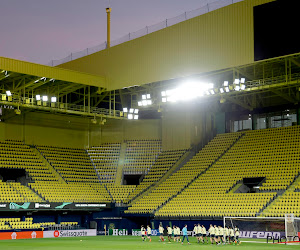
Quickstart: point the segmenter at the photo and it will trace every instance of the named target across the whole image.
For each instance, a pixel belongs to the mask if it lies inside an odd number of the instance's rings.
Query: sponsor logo
[[[123,236],[128,235],[128,230],[126,229],[109,229],[109,235],[116,236]]]
[[[15,232],[14,231],[11,235],[11,239],[16,239],[17,237],[17,233]]]
[[[35,208],[49,208],[52,206],[49,204],[39,203],[35,203]]]
[[[75,207],[106,207],[106,204],[85,204],[81,203],[83,204],[75,204]]]
[[[258,231],[240,231],[240,237],[243,238],[267,238],[265,237],[270,236],[274,238],[280,238],[281,236],[285,236],[285,233],[283,232],[274,232]]]
[[[32,239],[36,238],[37,237],[37,233],[33,231],[31,234]]]
[[[59,237],[60,235],[59,231],[57,230],[53,232],[53,236],[55,237]]]

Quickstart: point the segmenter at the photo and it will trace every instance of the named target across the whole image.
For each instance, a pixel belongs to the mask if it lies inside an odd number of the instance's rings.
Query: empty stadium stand
[[[125,161],[123,173],[141,173],[143,174],[148,172],[154,163],[158,155],[161,151],[161,141],[157,140],[134,140],[130,141],[127,141],[127,145],[125,157]]]
[[[299,161],[300,155],[299,146],[300,133],[299,126],[250,131],[245,132],[245,135],[220,159],[210,168],[192,183],[181,193],[156,212],[156,216],[258,216],[267,205],[278,195],[277,191],[284,190],[291,184],[299,173],[300,169]],[[228,193],[231,187],[235,185],[247,177],[265,177],[265,181],[259,189],[258,193]],[[279,200],[285,199],[280,196]],[[289,208],[285,211],[291,211]],[[295,209],[294,212],[299,211]]]
[[[95,146],[87,150],[90,157],[95,166],[98,173],[100,177],[102,183],[105,183],[110,184],[115,182],[116,174],[119,160],[121,143],[115,143],[113,144],[104,144],[99,146]]]
[[[33,229],[38,230],[36,229],[42,230],[45,228],[52,226],[70,226],[68,227],[77,226],[79,222],[62,222],[59,224],[54,223],[56,222],[45,222],[33,223],[33,218],[31,217],[26,217],[23,222],[22,220],[21,222],[21,218],[0,218],[0,231],[7,230],[18,230],[29,229]]]
[[[142,181],[136,188],[133,192],[129,194],[127,201],[128,201],[134,198],[138,195],[144,190],[145,190],[160,180],[163,175],[180,159],[187,150],[183,149],[183,150],[168,151],[164,151],[159,154],[154,164],[149,171]]]
[[[185,165],[166,180],[159,185],[149,193],[138,200],[124,212],[129,213],[152,213],[160,206],[167,201],[173,196],[176,195],[198,176],[206,170],[222,155],[241,137],[241,133],[233,133],[231,134],[223,134],[217,136],[211,141],[194,157]]]

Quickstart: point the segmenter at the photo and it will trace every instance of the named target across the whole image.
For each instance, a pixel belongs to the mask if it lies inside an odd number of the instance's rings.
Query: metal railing
[[[129,33],[121,38],[111,41],[111,47],[115,46],[134,39],[138,38],[163,29],[179,23],[195,17],[200,16],[207,13],[224,7],[238,2],[245,1],[243,0],[208,0],[203,3],[207,3],[198,9],[186,12],[178,16],[171,18],[165,20],[156,24],[150,26],[146,26],[146,27],[137,31]],[[47,65],[50,66],[55,66],[95,53],[106,49],[107,47],[106,41],[102,44],[89,48],[87,48],[81,51],[73,53],[64,58],[50,61]]]

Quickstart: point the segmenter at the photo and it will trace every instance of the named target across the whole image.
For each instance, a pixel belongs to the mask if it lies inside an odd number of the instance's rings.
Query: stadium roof
[[[106,81],[105,77],[70,70],[42,65],[18,60],[8,58],[0,57],[0,68],[1,72],[0,81],[1,84],[8,85],[11,91],[23,89],[25,88],[27,92],[38,88],[50,87],[52,81],[49,79],[53,79],[65,85],[71,85],[78,88],[83,85],[95,86],[97,87],[106,88]],[[45,81],[40,81],[41,78],[46,79]]]

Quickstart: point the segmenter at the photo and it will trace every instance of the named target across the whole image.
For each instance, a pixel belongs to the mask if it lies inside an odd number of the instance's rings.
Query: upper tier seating
[[[131,141],[127,141],[127,145],[125,158],[124,171],[126,173],[147,173],[154,163],[158,155],[161,151],[161,141],[157,140],[135,140]]]
[[[197,154],[186,164],[179,170],[173,174],[154,189],[149,193],[140,199],[125,211],[127,213],[147,213],[152,212],[174,195],[175,195],[197,176],[199,174],[205,170],[216,160],[238,139],[241,134],[239,133],[228,134],[218,135],[211,141]]]
[[[82,149],[66,148],[55,147],[45,146],[38,146],[37,148],[44,156],[50,163],[61,175],[67,182],[85,182],[92,183],[90,182],[98,183],[99,181],[97,175],[89,157],[86,151]]]
[[[182,149],[184,150],[165,151],[161,152],[156,160],[154,164],[149,171],[142,181],[136,188],[132,193],[130,193],[127,200],[129,200],[133,198],[150,186],[160,180],[165,173],[181,158],[186,151],[186,149]]]
[[[100,177],[102,183],[105,183],[110,184],[115,182],[116,175],[120,154],[120,150],[121,144],[119,143],[116,143],[112,144],[104,144],[99,146],[95,146],[89,149],[88,148],[88,153],[96,168]]]
[[[225,155],[181,193],[158,211],[155,215],[165,216],[257,216],[274,197],[277,190],[285,190],[291,183],[300,170],[300,152],[299,148],[300,130],[300,126],[250,131],[245,132],[245,134]],[[244,178],[249,177],[266,177],[266,180],[260,188],[260,192],[255,194],[245,193],[240,194],[236,193],[230,195],[228,191]]]

